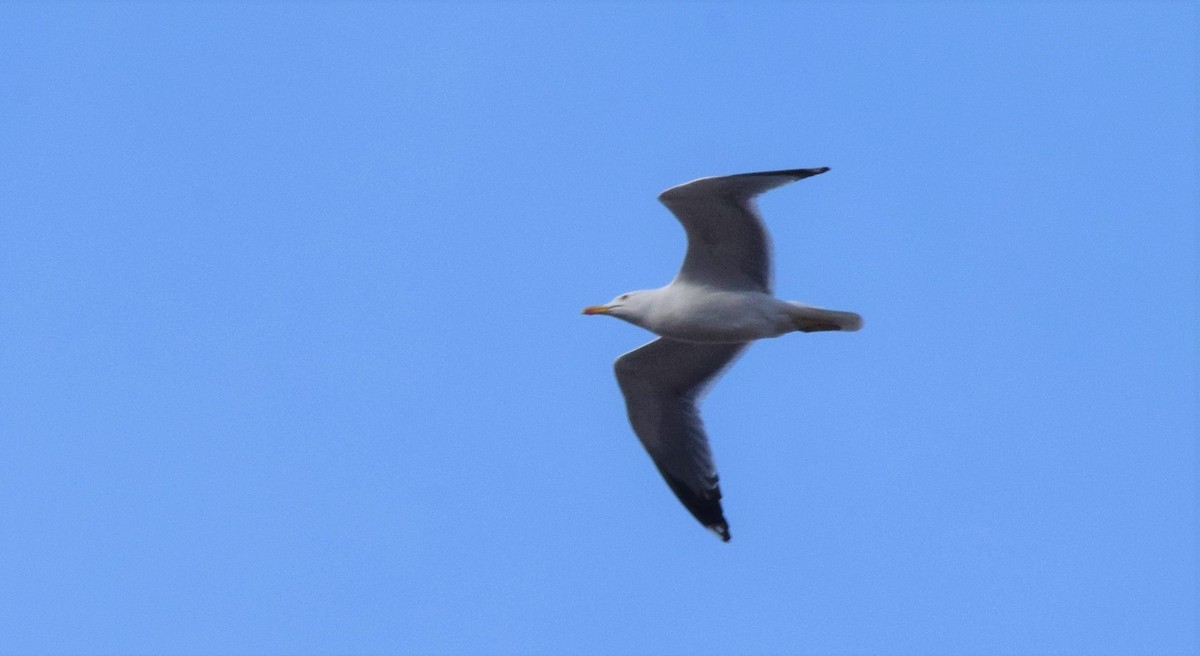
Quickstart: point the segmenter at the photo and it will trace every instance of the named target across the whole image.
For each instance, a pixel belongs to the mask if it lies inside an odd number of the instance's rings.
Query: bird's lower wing
[[[707,387],[745,350],[747,344],[699,344],[660,338],[619,357],[615,363],[616,377],[625,399],[630,423],[667,483],[687,509],[704,525],[727,541],[730,537],[720,502],[721,496],[717,474],[696,403]]]

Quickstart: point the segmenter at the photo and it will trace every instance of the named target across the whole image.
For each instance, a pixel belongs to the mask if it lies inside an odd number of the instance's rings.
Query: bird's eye
[[[623,301],[628,299],[629,295],[627,294],[623,294],[617,299]]]

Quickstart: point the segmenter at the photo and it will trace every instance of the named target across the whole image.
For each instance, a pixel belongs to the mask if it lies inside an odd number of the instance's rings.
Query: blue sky
[[[0,653],[861,654],[1196,654],[1200,640],[1198,451],[1197,10],[1193,4],[1169,3],[506,4],[7,3],[0,11],[0,512]],[[610,362],[649,336],[622,322],[578,315],[581,307],[670,280],[684,252],[683,231],[654,197],[665,187],[707,175],[821,165],[832,172],[770,193],[761,206],[775,238],[779,295],[863,314],[859,333],[794,335],[757,344],[714,389],[704,405],[734,540],[722,545],[676,502],[629,429]]]

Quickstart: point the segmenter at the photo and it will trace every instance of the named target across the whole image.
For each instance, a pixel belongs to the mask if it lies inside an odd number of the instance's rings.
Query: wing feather
[[[684,505],[699,521],[726,541],[730,539],[728,525],[723,515],[718,477],[697,405],[704,391],[746,348],[747,344],[700,344],[660,338],[619,357],[615,363],[616,378],[625,398],[629,420],[635,432],[669,486]]]
[[[825,172],[826,167],[812,169],[795,169],[703,178],[673,187],[660,194],[659,198],[679,220],[687,232],[688,246],[683,264],[676,279],[719,288],[772,292],[771,240],[754,203],[755,196],[781,185]]]

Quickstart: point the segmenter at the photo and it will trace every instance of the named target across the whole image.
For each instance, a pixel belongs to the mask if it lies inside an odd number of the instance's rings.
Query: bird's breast
[[[720,291],[712,292],[696,291],[678,295],[659,305],[648,328],[662,336],[683,341],[713,343],[745,342],[777,335],[772,307],[779,302],[767,295],[755,292],[740,292]]]

